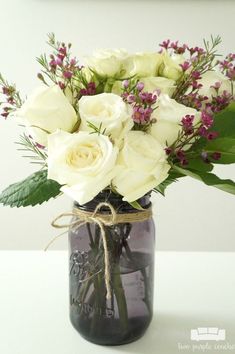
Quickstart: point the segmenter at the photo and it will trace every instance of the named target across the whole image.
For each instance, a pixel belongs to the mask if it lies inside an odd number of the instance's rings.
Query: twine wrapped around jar
[[[99,226],[101,232],[103,245],[104,249],[104,260],[105,270],[104,272],[105,284],[107,292],[106,298],[109,299],[111,298],[111,287],[110,283],[111,279],[110,268],[110,264],[109,253],[107,244],[107,240],[105,230],[105,226],[112,226],[116,224],[125,223],[141,222],[149,219],[152,215],[152,209],[150,208],[137,211],[133,213],[125,213],[121,214],[117,213],[111,204],[104,202],[100,202],[97,206],[93,212],[86,211],[76,208],[74,208],[72,212],[64,213],[55,218],[52,222],[52,226],[59,229],[65,228],[70,229],[78,228],[82,226],[87,223],[93,223]],[[57,223],[57,221],[62,219],[65,217],[78,217],[78,220],[72,221],[69,223]],[[99,213],[99,211],[103,206],[109,209],[110,213],[106,214]],[[45,250],[47,250],[54,241],[65,233],[59,235],[52,239],[46,247]]]

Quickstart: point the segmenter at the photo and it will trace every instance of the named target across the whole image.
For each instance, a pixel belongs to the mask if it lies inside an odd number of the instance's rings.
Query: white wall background
[[[218,34],[223,38],[221,53],[234,52],[234,25],[235,1],[217,0],[206,1],[192,0],[185,1],[109,0],[104,1],[98,0],[0,0],[0,71],[11,81],[16,82],[19,89],[25,93],[30,92],[38,83],[36,76],[39,67],[34,58],[48,49],[45,44],[46,34],[53,31],[59,39],[72,42],[74,51],[77,57],[91,53],[95,48],[116,47],[123,47],[130,51],[154,50],[163,39],[171,38],[173,40],[179,39],[192,45],[200,45],[203,38]],[[212,188],[208,188],[196,181],[186,179],[169,187],[166,198],[153,197],[157,230],[158,250],[235,251],[235,197]],[[71,201],[63,197],[38,207],[14,209],[0,207],[0,249],[42,249],[57,232],[50,227],[50,220],[61,212],[70,210]],[[33,167],[17,152],[14,143],[17,139],[19,131],[14,122],[0,119],[0,190],[9,184],[24,178],[33,171]],[[217,169],[221,176],[235,179],[235,165]],[[62,249],[66,247],[67,240],[65,236],[51,248]]]

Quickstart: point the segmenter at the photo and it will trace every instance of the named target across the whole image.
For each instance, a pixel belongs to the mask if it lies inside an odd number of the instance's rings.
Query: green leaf
[[[235,138],[235,103],[232,103],[224,110],[216,114],[214,118],[213,130],[218,132],[219,134],[219,138],[226,137],[228,137]]]
[[[189,157],[189,162],[185,169],[194,170],[198,170],[204,172],[208,172],[213,170],[213,165],[211,163],[207,163],[203,161],[201,157],[190,159]]]
[[[218,160],[212,162],[214,163],[221,164],[228,164],[235,163],[235,138],[228,138],[224,137],[226,138],[218,138],[214,140],[213,140],[206,145],[204,149],[207,153],[211,154],[214,152],[220,152],[222,157]]]
[[[141,206],[137,201],[132,201],[134,202],[128,202],[132,207],[138,210],[144,210]]]
[[[231,103],[226,109],[214,115],[214,123],[212,129],[213,131],[217,131],[219,134],[219,138],[235,138],[235,103]],[[202,137],[196,141],[191,147],[188,151],[195,152],[202,151],[208,143],[207,139],[203,137]],[[219,139],[215,139],[216,142]]]
[[[57,196],[60,192],[60,185],[56,181],[47,179],[47,170],[40,170],[22,181],[11,185],[4,190],[0,195],[0,201],[3,205],[7,205],[11,207],[25,207],[30,205],[33,206],[39,204],[41,204],[46,201]]]
[[[235,182],[229,179],[224,179],[226,180],[221,179],[217,176],[211,173],[207,173],[200,171],[188,170],[177,166],[173,166],[173,169],[178,172],[185,175],[185,176],[189,176],[202,182],[209,186],[212,186],[226,192],[233,194],[235,194]]]
[[[156,187],[154,189],[155,192],[158,192],[164,196],[165,196],[165,192],[167,187],[172,184],[172,183],[177,182],[177,178],[184,177],[183,175],[175,172],[171,172],[167,178],[160,184]]]
[[[201,152],[204,148],[207,143],[207,139],[203,137],[199,138],[194,144],[192,144],[191,148],[186,152]]]

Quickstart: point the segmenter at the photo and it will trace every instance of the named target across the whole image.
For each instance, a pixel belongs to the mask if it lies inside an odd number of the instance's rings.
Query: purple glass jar
[[[104,273],[104,250],[99,226],[93,223],[87,223],[80,227],[71,229],[69,233],[70,277],[70,318],[73,325],[80,334],[89,341],[103,345],[120,345],[134,341],[143,335],[152,320],[153,306],[154,257],[155,249],[155,232],[153,218],[145,220],[138,222],[121,223],[110,226],[105,226],[105,230],[111,266],[110,270],[111,278],[111,298],[107,300]],[[123,202],[119,196],[109,191],[104,191],[90,202],[82,206],[74,204],[75,208],[93,212],[96,206],[101,202],[109,202],[119,214],[124,213],[136,213],[136,209],[126,202]],[[148,194],[137,201],[145,209],[151,208],[150,195]],[[102,207],[100,213],[109,213],[108,208]]]

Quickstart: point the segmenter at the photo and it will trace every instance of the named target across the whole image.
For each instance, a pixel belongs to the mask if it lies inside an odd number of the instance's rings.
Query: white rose
[[[162,62],[162,58],[160,54],[158,53],[147,52],[145,53],[137,53],[133,55],[130,55],[128,59],[126,60],[126,64],[127,76],[131,76],[135,75],[139,77],[143,77],[156,76],[158,72],[159,66],[160,66]]]
[[[164,77],[174,80],[178,80],[182,74],[182,69],[180,65],[178,64],[181,64],[185,62],[185,59],[183,55],[179,54],[175,54],[169,55],[170,54],[166,51],[165,50],[162,54],[162,61],[163,61],[159,70],[159,74]]]
[[[150,129],[150,134],[154,137],[161,143],[165,146],[166,142],[168,146],[172,145],[178,138],[178,134],[182,131],[182,127],[180,126],[182,118],[186,115],[195,115],[194,124],[198,122],[200,118],[200,115],[198,111],[192,108],[183,105],[178,103],[173,99],[166,95],[160,95],[157,103],[157,107],[152,116],[158,121],[155,123],[153,123]]]
[[[28,98],[16,114],[19,118],[22,124],[26,126],[28,133],[31,134],[35,141],[40,144],[46,146],[47,142],[48,133],[54,133],[58,128],[68,132],[72,132],[78,120],[78,118],[74,109],[60,88],[56,85],[49,87],[41,87],[34,91],[32,95],[28,97]]]
[[[63,186],[60,190],[75,200],[80,204],[86,203],[94,198],[98,193],[109,185],[116,172],[115,166],[118,150],[116,147],[114,147],[107,136],[95,134],[90,134],[87,132],[82,132],[71,134],[62,131],[58,131],[48,136],[48,178],[55,180]]]
[[[104,135],[110,135],[114,140],[121,139],[124,133],[131,129],[133,125],[133,121],[129,112],[129,106],[123,101],[121,97],[112,93],[103,93],[98,95],[90,96],[84,96],[80,99],[79,104],[79,111],[81,120],[81,124],[79,130],[83,131],[87,131],[91,132],[93,128],[89,127],[89,122],[98,128],[100,127],[102,133],[105,129]]]
[[[85,58],[86,62],[86,63],[89,67],[100,75],[103,76],[108,77],[121,76],[125,75],[124,62],[125,59],[127,58],[128,54],[124,49],[102,49],[95,52],[94,52],[93,56]]]
[[[174,80],[169,79],[162,77],[147,77],[145,78],[140,78],[140,81],[144,83],[144,91],[147,92],[152,92],[158,90],[163,94],[166,94],[171,97],[174,92],[176,87],[175,82]]]
[[[220,72],[212,71],[208,71],[201,75],[201,79],[197,81],[199,82],[198,83],[203,85],[199,90],[198,92],[200,95],[207,96],[209,100],[210,98],[211,100],[212,96],[217,96],[216,89],[210,86],[214,86],[216,83],[220,82],[220,86],[218,90],[218,93],[222,95],[223,91],[227,91],[232,94],[232,90],[231,81],[221,73]]]
[[[119,155],[117,164],[122,167],[114,179],[113,184],[119,193],[124,197],[123,200],[130,202],[134,201],[138,199],[158,185],[167,178],[170,167],[166,159],[166,155],[164,150],[160,143],[154,138],[152,136],[141,131],[129,131],[125,137],[124,146]]]

